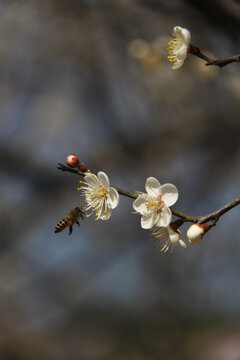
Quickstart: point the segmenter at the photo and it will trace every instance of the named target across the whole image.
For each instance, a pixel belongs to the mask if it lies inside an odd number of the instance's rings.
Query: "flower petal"
[[[175,185],[166,183],[168,184],[163,184],[161,187],[161,195],[162,199],[167,207],[171,206],[176,203],[176,202],[178,198],[178,191]]]
[[[155,225],[161,227],[167,227],[170,223],[172,219],[172,214],[170,209],[166,206],[161,210],[161,213],[159,215]]]
[[[96,175],[94,174],[87,174],[86,176],[85,174],[84,180],[87,184],[88,185],[94,187],[99,186],[100,183]]]
[[[177,61],[177,63],[172,66],[172,69],[177,69],[181,67],[183,65],[184,61]]]
[[[189,30],[185,28],[183,28],[182,27],[181,32],[184,38],[184,42],[187,47],[190,42],[191,38],[191,34]]]
[[[105,221],[109,219],[111,215],[112,211],[111,209],[105,210],[105,212],[103,208],[102,207],[100,214],[99,212],[98,218]]]
[[[180,235],[178,233],[174,232],[175,233],[170,234],[169,237],[170,240],[173,245],[179,245],[179,243]]]
[[[133,207],[136,212],[138,212],[143,215],[144,214],[146,213],[146,203],[148,203],[148,195],[146,194],[143,194],[139,195],[137,199],[133,202]]]
[[[110,184],[108,176],[104,172],[100,171],[99,173],[98,171],[98,178],[99,182],[103,185],[106,190],[109,190]]]
[[[179,245],[183,247],[185,250],[187,247],[187,246],[183,240],[181,239],[183,238],[180,238],[179,243]]]
[[[115,188],[112,187],[111,186],[108,194],[107,201],[111,208],[113,209],[117,207],[119,203],[119,194]]]
[[[156,178],[152,177],[148,177],[146,181],[145,186],[146,192],[147,192],[149,196],[154,197],[158,197],[160,194],[160,184],[158,180]]]
[[[177,39],[179,39],[183,38],[183,41],[185,45],[188,45],[191,39],[191,34],[189,30],[180,26],[175,26],[173,30],[174,34],[175,35]]]
[[[141,227],[144,229],[151,229],[155,224],[155,218],[154,214],[146,214],[141,217]]]
[[[179,63],[184,62],[184,61],[187,57],[187,49],[185,45],[183,45],[179,50],[175,51],[175,55],[177,59],[177,63]]]

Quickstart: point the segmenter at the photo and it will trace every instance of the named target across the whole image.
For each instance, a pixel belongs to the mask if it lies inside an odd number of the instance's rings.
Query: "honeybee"
[[[78,207],[73,208],[75,209],[70,210],[70,212],[61,220],[58,223],[55,227],[54,233],[58,233],[62,231],[67,227],[69,227],[69,235],[73,234],[72,233],[72,228],[74,223],[78,224],[78,226],[80,226],[79,219],[84,219],[84,212]]]

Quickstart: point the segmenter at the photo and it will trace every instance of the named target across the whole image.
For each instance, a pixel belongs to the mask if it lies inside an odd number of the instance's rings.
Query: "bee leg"
[[[80,225],[80,224],[77,219],[76,222],[78,225],[79,227]]]
[[[73,234],[72,233],[72,226],[69,226],[69,235]]]

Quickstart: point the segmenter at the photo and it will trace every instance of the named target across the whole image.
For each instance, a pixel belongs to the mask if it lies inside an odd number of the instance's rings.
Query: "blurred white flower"
[[[145,188],[147,193],[141,193],[133,203],[133,207],[136,212],[142,214],[141,220],[141,224],[142,228],[146,229],[150,229],[154,226],[163,227],[167,227],[170,223],[172,219],[172,213],[168,206],[171,206],[177,201],[178,197],[178,191],[176,187],[172,184],[168,184],[160,185],[157,179],[153,177],[149,177],[146,181]]]
[[[160,242],[160,250],[163,252],[167,252],[170,247],[177,246],[179,245],[186,249],[186,245],[182,238],[181,234],[179,230],[173,230],[170,223],[170,225],[164,228],[157,228],[152,231],[152,234],[155,239],[155,241]]]
[[[170,62],[174,62],[173,63],[172,69],[176,69],[180,68],[183,64],[187,56],[188,46],[190,42],[191,38],[191,35],[189,30],[185,28],[179,27],[181,26],[175,26],[173,32],[173,36],[175,36],[175,38],[174,39],[170,38],[168,50],[169,54],[168,58]]]
[[[107,220],[110,218],[112,210],[118,206],[119,202],[119,194],[116,189],[110,186],[108,176],[104,172],[100,171],[97,176],[95,174],[89,173],[84,177],[84,181],[79,182],[85,185],[79,187],[85,197],[87,204],[85,211],[92,210],[92,212],[89,216],[94,212],[96,216],[96,220],[100,219],[103,220]]]
[[[189,240],[190,243],[194,244],[198,244],[201,240],[203,236],[205,231],[205,226],[207,225],[198,224],[194,224],[190,226],[187,232],[187,236]]]

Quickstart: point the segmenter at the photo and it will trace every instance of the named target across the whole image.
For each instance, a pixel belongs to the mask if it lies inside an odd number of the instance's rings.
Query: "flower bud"
[[[203,236],[206,229],[206,225],[200,224],[194,224],[190,226],[187,232],[187,236],[189,240],[190,243],[194,244],[198,244],[201,240]]]
[[[73,154],[69,155],[68,154],[66,162],[69,167],[74,168],[79,164],[79,160],[77,156]]]
[[[77,166],[80,171],[85,172],[86,172],[87,168],[86,170],[86,165],[83,163],[79,163]]]

